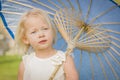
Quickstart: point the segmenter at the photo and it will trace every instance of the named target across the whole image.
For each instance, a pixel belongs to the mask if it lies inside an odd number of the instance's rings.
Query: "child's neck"
[[[36,50],[35,53],[36,51],[36,56],[40,58],[48,58],[54,55],[55,53],[56,55],[56,50],[54,48],[50,48],[48,49]]]

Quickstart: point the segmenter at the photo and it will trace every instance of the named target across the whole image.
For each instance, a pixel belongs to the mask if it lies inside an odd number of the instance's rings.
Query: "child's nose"
[[[44,32],[39,32],[38,37],[39,35],[39,38],[45,37],[45,36]]]

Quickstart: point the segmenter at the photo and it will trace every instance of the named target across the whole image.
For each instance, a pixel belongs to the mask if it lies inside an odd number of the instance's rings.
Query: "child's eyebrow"
[[[38,29],[35,27],[33,27],[28,29],[32,30],[30,31]]]
[[[41,28],[45,28],[49,26],[43,25],[42,24]]]

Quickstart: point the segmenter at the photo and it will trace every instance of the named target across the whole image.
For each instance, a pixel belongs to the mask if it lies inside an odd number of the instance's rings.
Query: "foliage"
[[[19,56],[14,55],[16,56],[0,56],[0,80],[17,80],[18,67],[21,60],[21,57]]]

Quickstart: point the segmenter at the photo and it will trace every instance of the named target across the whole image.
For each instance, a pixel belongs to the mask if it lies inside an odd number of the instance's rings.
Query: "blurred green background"
[[[0,80],[17,80],[18,69],[20,61],[21,61],[21,57],[17,55],[12,56],[8,56],[2,55],[4,56],[0,56]]]
[[[19,55],[15,52],[15,44],[14,39],[12,39],[4,26],[2,21],[0,18],[0,80],[17,80],[18,68],[19,64],[21,60],[21,56],[17,56]]]

